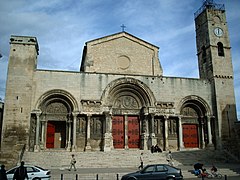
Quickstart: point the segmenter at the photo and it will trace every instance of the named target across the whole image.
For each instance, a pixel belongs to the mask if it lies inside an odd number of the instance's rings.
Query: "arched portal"
[[[61,90],[53,90],[47,92],[40,97],[36,105],[36,110],[33,111],[32,114],[36,114],[37,121],[33,118],[31,120],[31,128],[33,132],[30,132],[31,134],[35,134],[35,143],[42,148],[52,149],[71,148],[72,144],[72,140],[73,124],[72,126],[73,118],[73,112],[77,110],[77,104],[75,100],[68,92]],[[30,150],[31,147],[33,143],[30,143]],[[39,124],[34,123],[39,122]]]
[[[207,104],[206,105],[205,101],[200,98],[196,96],[187,96],[182,102],[180,113],[182,121],[182,122],[183,144],[185,148],[202,148],[209,143],[209,138],[211,138],[209,132],[211,132],[211,130],[208,125],[210,111]]]
[[[143,133],[147,131],[145,114],[149,107],[153,107],[155,100],[153,94],[150,90],[145,84],[138,80],[130,78],[123,78],[115,81],[109,84],[107,88],[106,88],[102,97],[103,104],[111,109],[112,117],[112,122],[107,122],[110,123],[113,141],[113,147],[122,149],[123,148],[143,148],[144,144],[144,138],[142,138]]]

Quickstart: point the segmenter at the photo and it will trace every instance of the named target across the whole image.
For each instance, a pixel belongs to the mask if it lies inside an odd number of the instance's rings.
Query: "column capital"
[[[73,111],[72,114],[75,118],[79,113],[78,111]]]
[[[156,113],[154,112],[152,112],[148,114],[152,117],[153,115],[154,117]]]
[[[178,115],[176,116],[180,119],[182,119],[183,115]]]
[[[111,116],[112,114],[112,112],[110,111],[103,111],[103,114],[106,116]]]
[[[169,115],[165,115],[163,116],[165,120],[169,119]]]
[[[40,116],[42,113],[42,111],[40,110],[34,110],[30,113],[33,114],[37,115],[35,116]]]
[[[87,117],[91,117],[93,115],[91,113],[87,113],[86,115]]]
[[[215,116],[213,115],[207,115],[207,118],[210,119],[215,119]]]

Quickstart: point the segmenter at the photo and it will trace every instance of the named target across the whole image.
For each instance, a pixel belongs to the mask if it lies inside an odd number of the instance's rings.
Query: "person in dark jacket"
[[[0,180],[7,180],[6,170],[5,169],[5,165],[1,165],[0,176]]]
[[[197,175],[201,174],[201,173],[203,169],[203,164],[199,163],[195,163],[197,164],[194,164],[194,174]]]
[[[22,161],[20,166],[18,167],[14,173],[14,175],[13,180],[24,180],[26,179],[24,178],[29,179],[27,174],[27,170],[24,166],[24,161]]]

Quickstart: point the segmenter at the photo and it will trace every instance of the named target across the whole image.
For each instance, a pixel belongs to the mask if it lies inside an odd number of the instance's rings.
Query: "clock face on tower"
[[[223,34],[223,30],[220,28],[218,27],[214,29],[214,33],[216,36],[221,37]]]

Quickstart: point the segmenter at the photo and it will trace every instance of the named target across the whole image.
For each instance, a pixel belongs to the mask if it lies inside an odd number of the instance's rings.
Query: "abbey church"
[[[22,150],[37,152],[55,150],[79,152],[88,151],[111,151],[115,149],[137,149],[148,150],[153,145],[157,144],[164,150],[178,150],[196,148],[204,149],[209,147],[222,148],[230,137],[234,122],[237,121],[233,79],[233,71],[231,55],[231,50],[224,6],[206,1],[203,5],[195,14],[195,24],[197,52],[189,52],[198,54],[199,78],[187,78],[165,77],[159,59],[159,47],[152,44],[124,31],[104,37],[86,42],[84,47],[80,70],[76,72],[48,70],[37,69],[37,57],[39,53],[39,45],[36,37],[20,36],[10,36],[10,51],[1,143],[1,151],[13,154]]]

